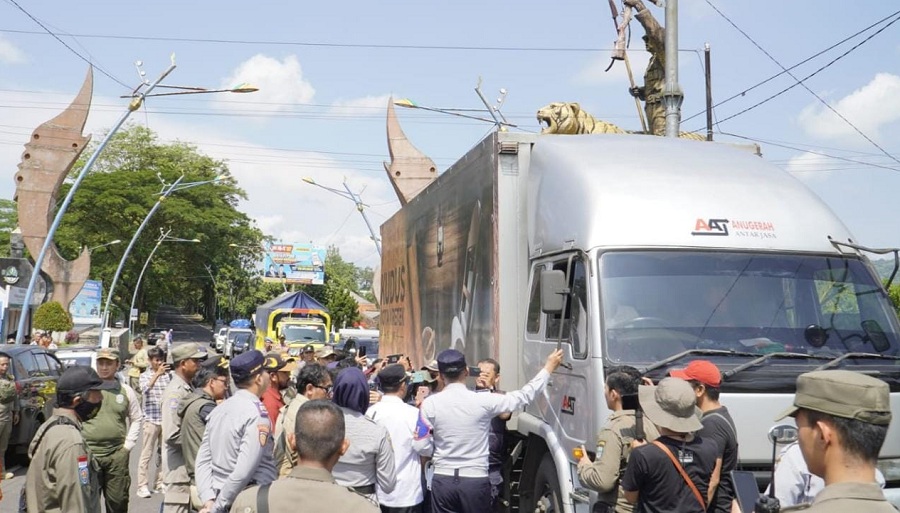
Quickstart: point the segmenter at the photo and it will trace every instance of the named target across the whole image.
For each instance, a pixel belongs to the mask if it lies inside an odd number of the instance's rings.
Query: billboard
[[[69,313],[72,315],[73,323],[77,325],[97,325],[101,324],[102,286],[102,282],[93,280],[87,280],[79,293],[69,305]]]
[[[293,284],[307,284],[320,285],[324,284],[325,272],[326,248],[309,244],[291,243],[274,243],[267,246],[261,267],[263,281]]]

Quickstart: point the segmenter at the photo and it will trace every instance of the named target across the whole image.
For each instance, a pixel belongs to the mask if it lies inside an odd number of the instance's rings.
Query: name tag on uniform
[[[694,459],[692,451],[686,450],[678,450],[678,459],[681,464],[685,465],[693,463]]]
[[[78,466],[79,478],[82,485],[89,485],[89,465],[87,456],[79,456],[77,460]]]

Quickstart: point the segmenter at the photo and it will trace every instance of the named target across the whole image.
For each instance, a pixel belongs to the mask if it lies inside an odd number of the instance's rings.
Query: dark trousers
[[[432,481],[431,499],[432,513],[482,513],[489,510],[491,502],[491,484],[488,476],[476,478],[470,477],[447,476],[435,474]]]
[[[381,513],[423,513],[423,504],[419,504],[414,506],[408,507],[392,507],[381,505],[380,506]]]
[[[129,493],[131,482],[129,467],[129,452],[122,448],[108,456],[94,456],[100,468],[99,481],[104,498],[107,513],[128,513]]]

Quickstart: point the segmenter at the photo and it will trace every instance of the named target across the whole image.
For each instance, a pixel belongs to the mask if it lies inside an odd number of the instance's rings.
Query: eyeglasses
[[[328,385],[330,386],[325,387],[318,385],[312,385],[316,388],[318,388],[324,391],[329,396],[333,395],[333,385]]]
[[[228,379],[225,377],[218,377],[220,378],[215,378],[214,381],[217,381],[222,383],[222,384],[227,386],[228,382]]]

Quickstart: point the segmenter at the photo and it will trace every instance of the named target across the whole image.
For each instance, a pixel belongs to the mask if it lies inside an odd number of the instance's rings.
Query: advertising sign
[[[264,281],[292,284],[307,284],[320,285],[324,284],[325,272],[324,267],[327,249],[309,244],[291,243],[275,243],[266,247],[261,267]]]
[[[69,312],[72,316],[74,324],[79,325],[99,325],[101,321],[102,287],[102,282],[93,280],[87,280],[79,293],[69,305]]]

